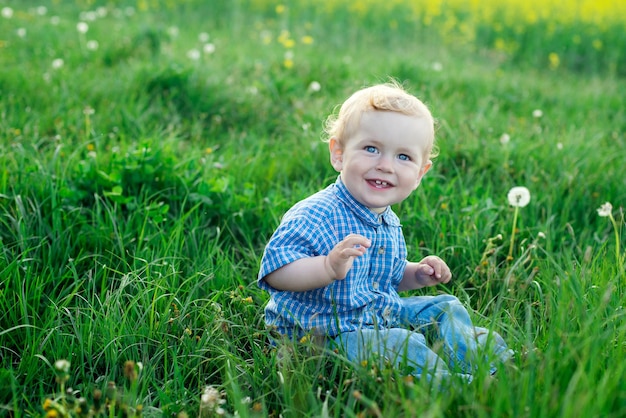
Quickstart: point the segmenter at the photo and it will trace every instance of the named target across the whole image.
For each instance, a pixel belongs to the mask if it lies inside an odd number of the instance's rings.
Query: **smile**
[[[371,185],[376,188],[386,188],[394,186],[392,184],[385,181],[379,180],[367,180],[367,182]]]

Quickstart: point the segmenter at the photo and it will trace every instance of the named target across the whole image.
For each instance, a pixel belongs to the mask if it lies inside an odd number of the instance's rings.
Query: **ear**
[[[424,164],[420,170],[418,177],[416,180],[415,188],[417,188],[421,182],[422,179],[425,174],[429,171],[432,166],[432,162],[431,160],[427,160]]]
[[[341,145],[337,140],[338,139],[334,138],[330,138],[329,144],[330,160],[333,167],[337,172],[341,172],[343,167],[343,149]]]

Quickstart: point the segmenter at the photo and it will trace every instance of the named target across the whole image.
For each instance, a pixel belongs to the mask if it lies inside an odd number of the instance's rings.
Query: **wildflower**
[[[281,14],[285,12],[286,8],[283,4],[280,4],[276,6],[276,10],[275,8],[277,14]]]
[[[178,36],[179,35],[179,31],[178,27],[174,26],[172,26],[167,29],[168,34],[173,38]]]
[[[212,54],[215,52],[216,48],[214,44],[212,43],[206,43],[203,47],[203,52],[206,54]]]
[[[611,203],[607,202],[600,206],[602,207],[597,209],[598,215],[602,217],[608,217],[612,215],[612,210],[613,208]]]
[[[502,145],[505,145],[509,143],[510,141],[510,135],[506,133],[503,133],[500,137],[500,141]]]
[[[221,392],[212,386],[206,386],[201,396],[201,400],[200,409],[203,410],[213,411],[219,415],[222,415],[224,412],[220,405],[224,404],[226,400],[222,398],[224,392]]]
[[[131,360],[127,360],[124,364],[123,372],[125,377],[130,381],[132,382],[138,379],[138,369],[136,366],[135,362]]]
[[[546,238],[546,234],[544,232],[540,231],[537,235],[538,238],[544,239]]]
[[[313,44],[314,40],[313,37],[309,36],[310,35],[306,35],[301,38],[301,42],[306,45],[310,45]]]
[[[50,23],[55,26],[59,24],[60,22],[60,17],[58,16],[52,16],[50,19]]]
[[[64,359],[59,359],[61,360],[57,360],[54,364],[54,367],[57,373],[69,373],[70,366],[71,366],[70,362]]]
[[[79,22],[76,26],[78,32],[84,34],[89,30],[89,27],[87,23],[83,22]]]
[[[14,13],[12,8],[8,7],[3,7],[1,11],[2,17],[9,19],[12,18],[13,14]]]
[[[209,38],[210,38],[209,34],[205,32],[201,32],[198,36],[198,40],[202,43],[204,43],[208,42]]]
[[[55,69],[60,69],[62,66],[63,68],[64,63],[63,59],[59,58],[52,60],[52,68]]]
[[[556,144],[557,150],[562,150],[563,148],[563,144],[560,142]]]
[[[553,52],[548,55],[549,65],[550,69],[554,69],[558,68],[560,64],[560,60],[559,55]]]
[[[521,186],[517,186],[510,189],[507,196],[508,200],[511,205],[515,207],[509,250],[507,257],[507,260],[512,260],[513,258],[512,254],[514,246],[517,220],[518,216],[519,208],[524,207],[530,202],[530,194],[529,190],[525,187]]]
[[[98,41],[94,40],[88,40],[86,44],[86,48],[91,51],[94,51],[98,49],[99,48],[99,44]]]
[[[535,118],[540,118],[544,115],[543,114],[542,110],[538,109],[534,109],[536,110],[533,110],[532,115]]]
[[[312,81],[309,85],[308,90],[312,92],[317,92],[321,90],[321,85],[320,83],[316,81]]]
[[[43,6],[40,6],[36,8],[36,12],[38,15],[43,16],[47,14],[47,7]]]
[[[187,52],[187,57],[192,60],[199,60],[201,56],[201,55],[200,51],[196,49],[192,49]]]
[[[509,202],[511,206],[518,207],[525,207],[530,201],[530,193],[527,188],[522,186],[517,186],[519,187],[514,187],[509,190],[507,197]]]
[[[432,70],[438,72],[442,71],[443,67],[443,65],[439,62],[433,62],[432,65]]]

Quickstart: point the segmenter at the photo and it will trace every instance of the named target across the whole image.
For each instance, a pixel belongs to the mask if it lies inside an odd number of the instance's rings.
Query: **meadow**
[[[391,1],[157,0],[0,1],[0,416],[187,416],[562,417],[626,417],[626,294],[626,3],[617,0]],[[284,212],[296,202],[334,181],[337,175],[329,164],[326,144],[321,141],[323,121],[353,90],[393,78],[427,103],[436,118],[439,155],[417,191],[395,209],[402,221],[411,260],[435,253],[448,262],[455,277],[450,284],[413,293],[451,292],[468,306],[476,323],[500,332],[516,354],[494,379],[480,373],[470,385],[451,380],[442,388],[386,368],[350,364],[340,354],[304,341],[286,346],[281,353],[269,345],[262,312],[268,296],[257,288],[256,277],[263,248]],[[525,207],[513,208],[506,195],[514,186],[528,187],[532,198]]]

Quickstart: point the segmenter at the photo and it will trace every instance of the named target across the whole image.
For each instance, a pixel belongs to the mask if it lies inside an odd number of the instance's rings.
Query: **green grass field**
[[[626,43],[624,15],[607,9],[608,23],[546,18],[510,27],[474,18],[453,0],[428,22],[405,11],[410,1],[391,1],[384,7],[370,1],[273,2],[269,0],[209,1],[0,1],[0,416],[89,416],[89,409],[115,397],[97,416],[186,416],[563,417],[626,417],[626,237]],[[438,157],[419,189],[395,210],[402,220],[411,260],[433,253],[448,261],[455,277],[451,284],[418,292],[452,292],[469,306],[476,323],[499,331],[517,354],[495,380],[480,375],[469,386],[453,380],[440,389],[392,370],[353,366],[336,353],[323,351],[307,342],[293,345],[284,360],[269,345],[262,315],[268,296],[255,286],[262,249],[284,213],[292,204],[335,181],[326,145],[320,141],[324,119],[354,90],[394,77],[429,105],[437,121]],[[532,200],[515,215],[506,195],[512,186],[526,186]],[[611,217],[599,216],[597,208],[611,201]]]

